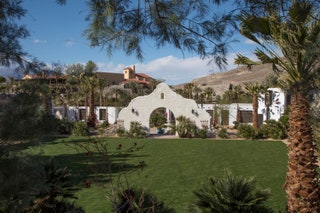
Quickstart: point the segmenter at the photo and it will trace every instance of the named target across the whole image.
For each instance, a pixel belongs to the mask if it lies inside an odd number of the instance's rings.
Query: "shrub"
[[[284,113],[280,118],[279,121],[282,125],[283,126],[284,126],[287,131],[289,128],[289,114],[290,108],[291,107],[287,106]]]
[[[17,94],[8,100],[2,107],[3,111],[0,115],[0,138],[6,140],[17,140],[32,139],[41,137],[41,136],[53,133],[56,129],[56,120],[45,108],[42,104],[40,98],[37,94],[21,93]]]
[[[116,130],[116,134],[120,137],[124,137],[126,133],[125,129],[123,128],[125,127],[118,127]]]
[[[186,116],[179,116],[177,119],[178,123],[175,127],[175,129],[177,132],[180,138],[191,138],[195,136],[197,132],[197,128],[195,124],[190,119],[185,117]]]
[[[118,194],[120,202],[119,204],[118,202],[117,208],[114,212],[148,212],[167,213],[174,213],[175,211],[174,209],[166,206],[163,202],[158,200],[155,196],[143,190],[127,189],[125,190],[124,190]]]
[[[72,135],[77,136],[89,136],[90,134],[89,129],[84,122],[78,121],[80,122],[76,122],[73,127],[72,131]]]
[[[233,122],[234,126],[234,129],[237,129],[240,124],[240,122],[236,121]]]
[[[205,129],[201,129],[197,132],[197,136],[198,136],[203,139],[207,138],[207,129],[203,128]]]
[[[43,166],[44,170],[40,177],[39,181],[43,183],[39,188],[37,193],[34,199],[31,203],[31,207],[29,212],[65,212],[84,213],[83,208],[77,207],[65,199],[76,199],[75,192],[79,190],[74,183],[74,177],[71,172],[67,167],[59,167],[53,159],[49,159]],[[62,196],[62,200],[60,199]]]
[[[193,206],[199,208],[205,212],[229,212],[238,213],[242,212],[261,213],[269,213],[273,212],[272,209],[266,206],[266,202],[269,198],[270,194],[269,190],[265,189],[260,189],[256,187],[255,182],[253,178],[247,178],[240,176],[236,176],[227,171],[226,176],[219,179],[215,178],[210,178],[209,183],[205,185],[200,189],[194,192],[197,199]]]
[[[255,139],[259,136],[258,135],[256,131],[251,125],[247,124],[240,124],[237,129],[238,129],[238,136],[241,137],[248,139]]]
[[[146,137],[146,133],[145,129],[141,124],[141,123],[135,121],[130,123],[130,128],[128,132],[127,133],[127,137],[134,138],[144,138]]]
[[[274,120],[267,120],[260,128],[258,132],[259,132],[259,136],[260,135],[264,138],[281,139],[283,139],[287,137],[287,134],[286,127],[282,125],[283,124]]]
[[[221,128],[218,132],[218,137],[226,139],[227,137],[228,139],[227,129],[225,128]]]
[[[103,135],[107,133],[106,129],[107,131],[107,128],[111,125],[107,122],[109,121],[105,121],[99,125],[98,132],[99,135]]]
[[[104,121],[100,126],[102,128],[106,128],[110,126],[110,125],[108,121]]]
[[[72,132],[73,126],[73,122],[70,121],[65,118],[61,119],[63,120],[58,120],[57,125],[57,132],[60,134],[71,134]]]
[[[72,175],[71,170],[65,167],[61,167],[51,158],[45,161],[42,156],[29,156],[20,153],[19,156],[12,156],[10,158],[1,159],[1,167],[0,176],[2,179],[0,190],[1,201],[0,212],[26,212],[30,213],[41,212],[67,212],[80,213],[85,212],[80,208],[75,206],[72,202],[73,199],[76,199],[75,194],[79,189],[76,185],[76,177]]]

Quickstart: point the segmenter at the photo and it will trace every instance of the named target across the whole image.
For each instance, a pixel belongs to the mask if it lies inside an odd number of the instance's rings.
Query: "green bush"
[[[273,212],[271,208],[266,205],[266,203],[270,197],[270,193],[269,189],[260,189],[256,184],[254,178],[248,178],[240,176],[234,176],[231,172],[227,172],[225,177],[219,178],[210,178],[209,183],[205,184],[198,190],[193,192],[197,199],[193,205],[193,210],[197,212],[203,210],[200,212],[227,212],[238,213],[242,212],[261,213],[269,213]],[[198,211],[195,209],[199,209]]]
[[[18,140],[31,139],[38,138],[44,135],[50,134],[55,132],[56,128],[56,120],[45,108],[42,104],[40,97],[36,94],[30,93],[19,93],[11,98],[4,104],[2,106],[3,111],[0,115],[0,138],[6,140]]]
[[[84,122],[80,121],[78,122],[76,122],[73,127],[72,131],[72,135],[77,136],[89,136],[90,134],[89,128],[88,128]]]
[[[203,139],[207,138],[207,129],[201,129],[197,132],[197,136],[198,136]]]
[[[284,126],[287,131],[289,128],[289,115],[290,107],[288,107],[290,106],[286,107],[284,114],[280,117],[279,121],[282,125],[283,126]]]
[[[61,119],[63,120],[58,120],[57,125],[57,132],[60,134],[71,134],[72,132],[72,128],[73,130],[74,123],[65,118]]]
[[[116,130],[116,134],[120,137],[124,137],[126,133],[125,129],[122,127],[118,127]]]
[[[188,118],[187,118],[184,116],[179,116],[177,119],[178,123],[175,127],[175,129],[177,132],[180,138],[191,138],[195,136],[197,132],[197,128],[194,122],[193,122]]]
[[[240,124],[240,122],[236,121],[233,122],[234,126],[234,129],[237,129]]]
[[[286,128],[281,122],[278,122],[274,120],[268,120],[264,122],[266,123],[262,125],[258,131],[259,135],[263,138],[281,139],[283,139],[287,137],[287,133]]]
[[[238,136],[241,137],[248,139],[256,139],[258,137],[258,133],[257,132],[251,125],[247,124],[246,124],[242,123],[244,124],[239,124],[237,129],[238,131]]]
[[[118,194],[120,203],[117,204],[117,208],[114,212],[147,212],[168,213],[175,213],[176,211],[172,208],[166,206],[163,202],[158,200],[155,196],[144,190],[128,189],[122,191]]]
[[[248,139],[265,139],[269,138],[276,139],[283,139],[287,137],[287,131],[285,126],[280,122],[278,122],[274,120],[268,120],[258,129],[254,129],[251,125],[247,124],[240,124],[237,129],[238,129],[238,136],[241,137]]]
[[[104,121],[100,126],[102,128],[106,128],[110,126],[110,125],[108,121]]]
[[[228,139],[227,129],[225,128],[221,128],[218,132],[218,137],[226,139],[227,137]]]
[[[127,137],[134,138],[144,138],[146,137],[146,133],[145,129],[141,124],[141,123],[135,121],[130,123],[130,128],[128,132],[127,133]]]

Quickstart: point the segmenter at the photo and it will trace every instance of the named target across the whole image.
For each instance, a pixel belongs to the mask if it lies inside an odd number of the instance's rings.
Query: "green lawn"
[[[272,195],[269,204],[275,211],[284,210],[286,201],[285,194],[282,188],[285,178],[287,160],[286,147],[282,142],[264,141],[246,141],[238,140],[234,141],[228,140],[221,141],[205,139],[141,139],[107,138],[103,139],[70,137],[46,141],[41,147],[44,156],[53,156],[61,165],[70,167],[76,176],[81,189],[77,194],[79,199],[75,202],[83,207],[87,213],[111,212],[110,203],[105,195],[110,194],[110,181],[106,173],[108,166],[105,159],[100,155],[95,155],[90,152],[76,149],[75,144],[91,144],[91,148],[96,146],[95,141],[102,141],[107,143],[108,155],[115,165],[112,166],[113,176],[117,179],[122,171],[126,174],[121,176],[121,183],[125,183],[123,176],[128,178],[128,183],[132,186],[147,189],[171,207],[182,213],[188,212],[188,207],[194,199],[193,191],[199,188],[202,183],[207,183],[210,176],[217,177],[223,176],[226,168],[237,175],[256,178],[257,185],[263,188],[270,188]],[[127,150],[135,143],[141,148],[132,152]],[[90,188],[85,188],[84,179],[93,182]],[[147,166],[140,170],[137,165],[143,161]],[[119,144],[122,144],[121,151],[115,151]]]

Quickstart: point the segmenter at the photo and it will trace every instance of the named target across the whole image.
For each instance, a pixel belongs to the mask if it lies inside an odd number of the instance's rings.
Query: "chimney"
[[[132,68],[135,73],[135,65],[133,65]]]

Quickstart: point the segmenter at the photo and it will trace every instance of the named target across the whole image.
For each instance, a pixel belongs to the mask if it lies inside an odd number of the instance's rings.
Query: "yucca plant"
[[[197,128],[194,122],[191,121],[190,118],[188,118],[184,116],[180,116],[175,119],[179,122],[178,123],[175,128],[175,129],[178,134],[180,138],[190,138],[194,136],[197,132]]]

